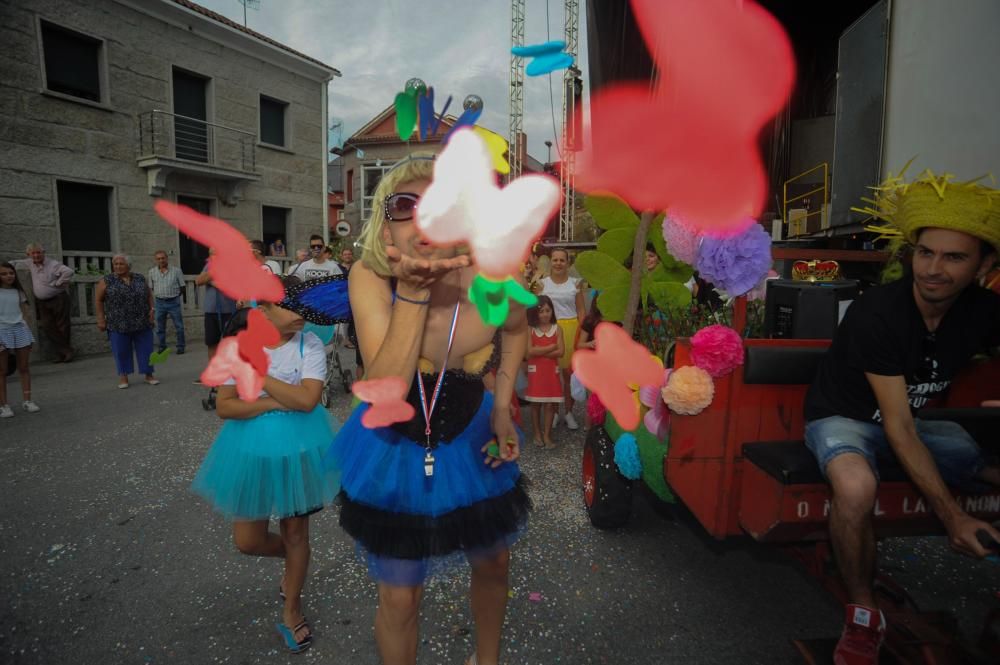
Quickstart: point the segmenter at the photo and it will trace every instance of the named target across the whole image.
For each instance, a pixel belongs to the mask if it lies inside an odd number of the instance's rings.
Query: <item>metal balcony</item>
[[[233,207],[242,196],[242,188],[246,183],[260,180],[260,175],[256,170],[256,136],[252,133],[160,110],[153,110],[137,116],[138,166],[147,170],[149,195],[162,196],[169,174],[176,173],[216,180],[225,184],[222,202]]]

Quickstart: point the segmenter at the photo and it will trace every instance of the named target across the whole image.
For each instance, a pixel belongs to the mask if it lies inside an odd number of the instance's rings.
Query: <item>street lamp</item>
[[[547,158],[547,163],[551,163],[551,153],[552,141],[548,140],[547,140],[543,142],[546,146],[548,151]]]

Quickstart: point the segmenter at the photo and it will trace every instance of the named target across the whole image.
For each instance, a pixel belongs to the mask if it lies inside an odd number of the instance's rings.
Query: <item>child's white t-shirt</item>
[[[322,341],[312,332],[297,332],[286,343],[274,349],[264,348],[270,359],[268,375],[291,385],[301,385],[303,379],[313,379],[325,382],[327,365],[326,354]],[[228,379],[224,385],[235,385],[235,379]],[[261,391],[261,395],[265,395],[266,391]]]

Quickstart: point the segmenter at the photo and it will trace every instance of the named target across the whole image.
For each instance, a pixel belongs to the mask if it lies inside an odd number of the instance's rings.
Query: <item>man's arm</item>
[[[885,376],[865,372],[865,375],[875,394],[883,421],[883,425],[889,444],[908,476],[926,498],[934,511],[947,529],[951,546],[959,552],[983,558],[990,553],[979,544],[976,535],[977,530],[985,530],[1000,542],[1000,534],[988,524],[971,517],[961,509],[942,479],[933,458],[926,447],[920,440],[909,407],[905,381],[902,376]]]
[[[56,278],[51,286],[58,287],[63,286],[69,283],[72,279],[74,275],[74,270],[63,264],[58,264],[56,271]]]
[[[210,273],[206,270],[205,270],[197,276],[194,283],[198,286],[202,286],[210,284],[212,281]]]

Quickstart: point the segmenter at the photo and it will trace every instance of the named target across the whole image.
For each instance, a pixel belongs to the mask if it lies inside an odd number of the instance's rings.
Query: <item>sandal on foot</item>
[[[534,445],[540,448],[544,448],[545,446],[544,442],[540,439],[535,438],[537,439],[534,439]]]
[[[276,624],[277,629],[284,642],[287,649],[294,654],[300,653],[306,650],[311,646],[312,640],[311,628],[305,618],[301,622],[291,629],[282,622]],[[295,633],[303,628],[310,628],[309,634],[300,641],[295,641]]]

